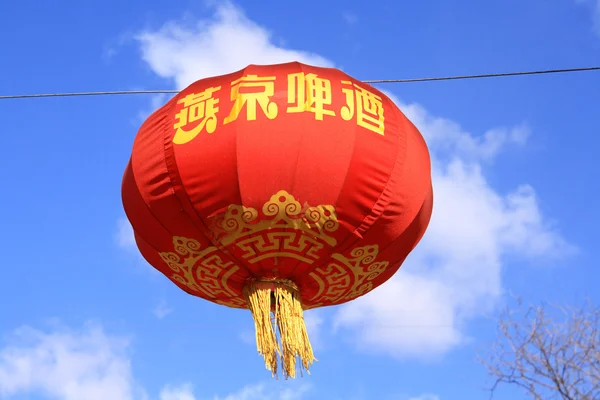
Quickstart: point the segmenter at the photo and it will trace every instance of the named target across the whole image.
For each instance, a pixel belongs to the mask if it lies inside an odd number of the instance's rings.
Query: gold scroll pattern
[[[217,247],[211,246],[202,249],[200,244],[197,240],[176,236],[172,239],[175,252],[163,252],[159,253],[164,262],[168,265],[173,273],[170,278],[195,292],[199,292],[208,299],[222,305],[237,308],[245,308],[246,304],[239,294],[235,293],[227,284],[228,279],[240,269],[232,261],[223,261]]]
[[[319,257],[319,251],[326,246],[336,246],[336,240],[328,234],[336,231],[339,226],[334,207],[329,205],[303,207],[292,195],[282,190],[275,194],[262,206],[262,218],[256,209],[233,204],[213,222],[212,229],[220,246],[203,247],[197,240],[179,236],[173,238],[174,252],[160,252],[160,256],[173,273],[170,278],[215,303],[236,308],[247,308],[245,300],[228,286],[228,280],[241,269],[233,261],[223,261],[221,252],[226,250],[224,246],[233,245],[242,251],[242,259],[251,264],[270,257],[289,257],[312,265]],[[354,248],[347,257],[339,253],[332,254],[328,263],[308,274],[318,285],[318,292],[306,303],[306,309],[349,301],[365,294],[373,289],[373,281],[385,271],[389,262],[376,260],[380,249],[376,244]]]
[[[308,206],[303,206],[290,194],[286,190],[282,190],[272,196],[268,202],[263,204],[261,216],[256,209],[239,205],[230,205],[226,212],[214,218],[211,228],[218,242],[223,246],[233,245],[241,251],[241,258],[251,264],[255,263],[268,258],[292,258],[307,264],[313,264],[319,257],[319,251],[326,246],[332,247],[336,245],[336,239],[329,235],[338,229],[339,225],[334,207],[330,205]]]
[[[311,308],[350,301],[365,294],[373,289],[373,281],[383,273],[390,263],[388,261],[376,261],[379,251],[378,245],[369,245],[353,249],[348,257],[338,253],[332,255],[333,260],[326,265],[318,268],[309,274],[317,283],[319,287],[317,294],[311,299]]]

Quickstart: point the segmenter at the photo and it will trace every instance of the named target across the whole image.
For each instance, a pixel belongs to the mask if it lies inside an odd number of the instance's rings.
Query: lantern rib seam
[[[163,222],[162,220],[158,218],[142,194],[139,184],[137,179],[133,161],[135,153],[130,156],[130,166],[133,185],[140,196],[141,201],[144,205],[148,212],[159,225],[164,229],[166,233],[172,237],[175,235]],[[149,243],[147,238],[138,231],[137,231],[133,225],[132,219],[130,219],[128,215],[127,208],[125,208],[125,213],[130,222],[135,233],[147,243],[154,249],[158,252],[161,252]]]
[[[238,189],[239,203],[242,207],[244,206],[243,201],[241,186],[239,176],[238,148],[238,129],[237,122],[235,122],[232,127],[235,131],[235,150],[234,148],[235,156],[235,168],[237,188]],[[231,252],[229,254],[233,260],[235,260],[238,266],[246,271],[248,275],[255,278],[257,274],[256,274],[251,270],[240,260]],[[259,261],[258,265],[262,274],[263,268]],[[242,74],[245,74],[246,68],[242,69]],[[185,185],[184,188],[185,191]]]
[[[406,252],[403,256],[397,260],[393,261],[390,260],[388,268],[386,268],[386,273],[388,269],[395,269],[390,277],[387,278],[386,281],[392,277],[402,265],[404,261],[411,253],[422,238],[425,232],[424,231],[422,236],[415,241],[412,248]],[[425,196],[422,201],[421,205],[411,221],[403,232],[403,235],[409,229],[416,220],[422,211],[427,199],[425,198],[428,196]],[[402,234],[384,246],[379,248],[379,254],[383,254],[386,250],[395,244],[398,240],[402,238]],[[400,264],[397,268],[395,267],[399,262]],[[427,190],[424,192],[427,193]]]
[[[296,161],[294,164],[294,171],[293,178],[291,183],[290,192],[294,193],[295,184],[297,179],[298,167],[298,161],[300,157],[300,153],[302,149],[302,144],[305,140],[305,133],[306,129],[302,129],[303,134],[302,134],[300,142],[296,154]],[[289,273],[289,277],[293,277],[295,271],[302,262],[298,260],[290,271]],[[300,67],[301,72],[304,73],[305,69],[303,64],[296,62],[295,65]],[[303,256],[306,256],[306,253],[311,250],[309,247],[305,247],[303,254],[302,252]],[[303,128],[306,124],[306,120],[302,119]],[[281,251],[282,244],[280,241],[279,246],[279,251]]]
[[[387,191],[394,172],[400,166],[405,165],[400,160],[398,153],[396,153],[396,158],[393,165],[386,182],[379,196],[371,209],[372,211],[379,204]],[[352,240],[351,238],[344,241],[346,245],[342,248],[338,248],[336,252],[337,253],[343,254],[363,239],[362,237],[355,234],[351,235],[356,239]],[[308,275],[324,265],[327,261],[326,260],[317,263],[307,270],[306,275]],[[374,214],[370,213],[364,217],[362,221],[352,233],[356,233],[369,217],[370,217]],[[370,227],[363,232],[364,235],[368,231],[384,212],[386,208],[382,206],[382,210],[373,221]],[[398,113],[398,110],[394,110],[399,121],[404,121],[403,114]],[[417,210],[408,226],[412,223],[420,211],[422,204]],[[408,143],[406,141],[403,149],[406,151]],[[386,245],[386,248],[393,243],[394,243],[395,239]],[[355,137],[354,145],[356,141],[356,135]]]
[[[356,153],[356,148],[357,132],[358,128],[354,127],[353,130],[352,153],[349,159],[349,163],[345,171],[344,179],[339,192],[333,205],[337,207],[338,202],[348,179],[349,170],[349,166]],[[308,276],[318,268],[324,265],[327,261],[318,261],[311,268],[306,270],[305,275]],[[329,250],[327,255],[328,257],[335,253],[342,253],[347,250],[351,245],[344,248],[341,252],[339,248],[333,248]],[[353,236],[355,236],[356,229],[355,227],[354,231],[348,231],[349,233],[343,239],[342,244],[347,242]],[[352,80],[354,79],[346,74],[342,73],[345,77],[345,79]],[[293,274],[298,265],[292,270],[290,275],[294,275]],[[355,240],[352,244],[356,243]],[[362,223],[357,226],[359,226],[363,223]],[[388,179],[389,182],[389,176]]]
[[[138,184],[136,177],[135,170],[133,166],[133,153],[130,160],[131,173],[133,181],[133,185],[140,195],[140,197],[144,206],[148,211],[148,212],[154,219],[165,231],[169,236],[174,236],[174,233],[164,225],[161,219],[157,218],[152,209],[148,204],[141,194],[140,187]],[[132,222],[132,227],[134,234],[144,241],[149,247],[158,253],[162,252],[154,246],[140,231],[136,230]],[[213,300],[203,296],[200,296],[196,293],[192,293],[189,289],[184,286],[177,286],[190,295],[200,297],[208,301],[212,301]],[[159,272],[166,276],[166,274],[159,269]],[[126,208],[125,210],[126,215],[128,214]],[[145,260],[145,258],[142,252],[142,256]]]
[[[235,167],[237,188],[238,188],[239,203],[243,208],[244,204],[239,176],[238,149],[238,124],[236,120],[232,127],[235,131],[235,146],[234,150],[235,154]],[[239,260],[234,254],[230,252],[232,258],[236,263],[239,267],[246,271],[249,276],[253,277],[257,276],[243,261]],[[252,65],[248,65],[240,71],[242,76],[246,75],[247,71]],[[259,261],[258,265],[260,269],[260,274],[257,275],[262,275],[263,267]],[[252,244],[256,252],[255,244]]]
[[[403,149],[400,148],[400,143],[397,147],[395,160],[392,169],[391,169],[385,184],[378,198],[371,209],[371,213],[365,216],[362,221],[358,226],[355,231],[361,231],[367,220],[372,219],[370,226],[366,227],[360,235],[366,234],[371,227],[376,223],[385,211],[391,200],[391,195],[389,190],[389,186],[395,171],[404,167],[405,167],[406,155],[408,144],[408,140],[406,139],[403,144]],[[398,108],[394,107],[392,108],[397,118],[399,126],[404,125],[402,116],[399,112]],[[377,208],[382,208],[377,215],[373,212]],[[401,151],[405,152],[401,158],[399,153]],[[387,201],[384,200],[387,196]],[[393,103],[391,99],[388,100]],[[404,171],[402,175],[406,172]],[[385,202],[385,207],[383,204]]]
[[[218,246],[207,233],[211,231],[206,225],[196,209],[190,197],[185,184],[181,178],[176,160],[175,152],[173,143],[170,137],[171,135],[166,120],[166,112],[165,117],[162,122],[165,124],[164,132],[166,132],[167,137],[163,139],[166,145],[163,148],[165,166],[169,174],[169,179],[174,196],[179,204],[181,209],[188,217],[191,223],[204,238],[214,245]],[[219,252],[234,262],[237,266],[245,271],[250,276],[256,275],[251,271],[231,252],[225,253],[219,249]],[[194,215],[190,214],[183,205],[180,195],[185,197]],[[173,181],[171,173],[179,180],[179,191]],[[170,169],[167,159],[168,156],[172,157],[172,166]],[[195,219],[197,219],[202,226],[199,226]],[[237,159],[236,161],[236,175],[237,173]],[[175,102],[171,107],[175,107]],[[170,107],[168,111],[172,111]]]

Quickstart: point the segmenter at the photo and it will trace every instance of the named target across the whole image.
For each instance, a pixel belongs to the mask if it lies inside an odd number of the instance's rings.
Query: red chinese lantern
[[[257,347],[274,376],[280,361],[285,377],[295,377],[297,359],[306,371],[315,360],[303,319],[303,310],[345,303],[365,294],[390,279],[420,240],[430,221],[433,199],[429,153],[421,134],[386,95],[336,69],[316,67],[295,62],[275,65],[252,65],[230,74],[202,79],[190,85],[151,115],[139,129],[123,179],[122,192],[123,206],[134,230],[138,249],[147,261],[186,293],[229,307],[249,309],[255,322]]]

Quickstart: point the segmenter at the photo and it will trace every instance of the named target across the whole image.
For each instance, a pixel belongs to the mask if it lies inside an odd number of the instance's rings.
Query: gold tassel
[[[305,369],[309,374],[309,367],[316,360],[314,356],[307,332],[303,316],[303,309],[297,287],[292,282],[285,280],[263,280],[249,283],[244,288],[243,292],[255,323],[257,350],[264,357],[266,368],[271,371],[273,376],[277,376],[278,360],[279,356],[285,378],[296,378],[296,360],[300,358],[300,370]],[[279,333],[280,342],[277,341],[276,326]],[[273,321],[271,317],[271,311],[274,315]]]

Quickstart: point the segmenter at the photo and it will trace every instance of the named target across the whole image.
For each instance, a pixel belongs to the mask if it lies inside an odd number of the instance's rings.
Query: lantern
[[[280,364],[285,377],[295,377],[297,368],[307,370],[315,360],[304,322],[303,310],[346,303],[364,295],[391,278],[423,236],[430,220],[433,200],[429,152],[421,134],[389,98],[376,89],[334,68],[322,68],[296,62],[272,65],[251,65],[237,72],[195,81],[147,118],[137,133],[121,187],[124,209],[133,228],[138,249],[147,261],[188,294],[228,307],[249,309],[255,323],[257,348],[274,376]]]

